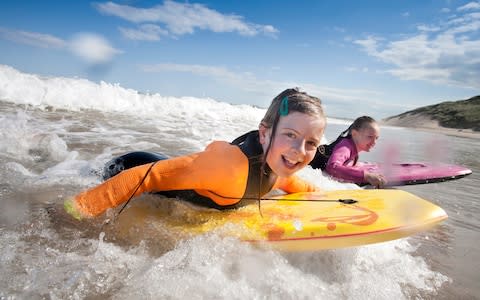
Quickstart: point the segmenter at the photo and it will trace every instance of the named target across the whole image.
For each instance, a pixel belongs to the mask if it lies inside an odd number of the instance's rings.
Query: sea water
[[[181,239],[161,226],[161,221],[149,215],[142,222],[128,219],[129,207],[122,214],[126,218],[105,226],[106,216],[96,220],[77,222],[63,212],[62,205],[64,199],[101,182],[100,174],[105,162],[117,155],[136,150],[155,151],[174,156],[200,151],[212,140],[230,140],[245,132],[256,128],[266,110],[246,105],[233,105],[212,99],[176,98],[155,94],[145,94],[105,82],[96,83],[81,79],[36,76],[20,72],[7,66],[0,66],[0,270],[0,299],[346,299],[475,299],[479,297],[480,225],[478,218],[480,211],[479,196],[480,176],[479,140],[475,140],[382,126],[381,138],[373,152],[361,155],[362,160],[386,162],[394,158],[400,161],[438,161],[465,165],[473,170],[473,175],[450,182],[402,187],[444,208],[450,218],[432,230],[399,240],[359,247],[304,253],[282,253],[258,247],[213,233]],[[132,206],[168,209],[182,217],[188,216],[189,208],[180,202],[151,195],[145,195],[133,200]],[[307,168],[299,175],[327,189],[357,189],[357,185],[335,182],[318,171]],[[351,121],[329,118],[326,139],[332,141]]]

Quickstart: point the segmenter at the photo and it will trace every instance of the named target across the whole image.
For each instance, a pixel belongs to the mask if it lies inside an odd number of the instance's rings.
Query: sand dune
[[[469,129],[460,129],[443,127],[439,125],[438,121],[431,119],[428,115],[419,113],[412,113],[404,115],[397,116],[386,119],[379,122],[382,125],[404,127],[428,131],[440,132],[449,135],[478,139],[480,139],[480,132]]]

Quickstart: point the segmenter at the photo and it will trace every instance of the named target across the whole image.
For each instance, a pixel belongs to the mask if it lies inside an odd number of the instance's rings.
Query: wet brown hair
[[[376,123],[375,119],[369,116],[361,116],[354,120],[354,122],[338,137],[346,137],[351,136],[351,133],[353,129],[357,130],[357,131],[362,129],[366,127],[368,125]]]
[[[306,93],[299,90],[299,88],[291,88],[285,90],[275,97],[272,101],[268,109],[261,122],[262,125],[268,128],[273,128],[279,120],[280,114],[280,109],[282,104],[282,100],[286,97],[288,98],[288,113],[294,111],[314,116],[318,116],[325,119],[325,116],[322,105],[320,99],[314,96],[309,95]]]

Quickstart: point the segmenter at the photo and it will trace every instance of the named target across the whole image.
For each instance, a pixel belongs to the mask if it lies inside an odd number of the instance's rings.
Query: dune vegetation
[[[475,131],[480,131],[480,95],[464,100],[448,101],[433,105],[421,107],[401,114],[383,119],[384,123],[400,126],[409,127],[421,127],[422,120],[429,121],[438,121],[438,125],[446,128],[463,129],[469,129]],[[415,119],[420,120],[419,122],[414,122]]]

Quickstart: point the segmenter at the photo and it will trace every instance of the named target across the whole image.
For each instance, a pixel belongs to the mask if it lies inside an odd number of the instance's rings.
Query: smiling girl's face
[[[281,116],[278,122],[274,139],[266,159],[267,163],[274,173],[281,177],[289,177],[309,164],[314,157],[324,132],[325,126],[325,119],[320,117],[298,112],[293,112],[285,116]],[[260,142],[265,153],[270,142],[272,129],[264,126],[260,125],[259,129],[260,137]]]
[[[364,126],[358,130],[352,129],[352,138],[356,146],[358,152],[364,151],[369,152],[375,145],[378,138],[379,138],[380,132],[379,126],[375,123],[369,123]]]

